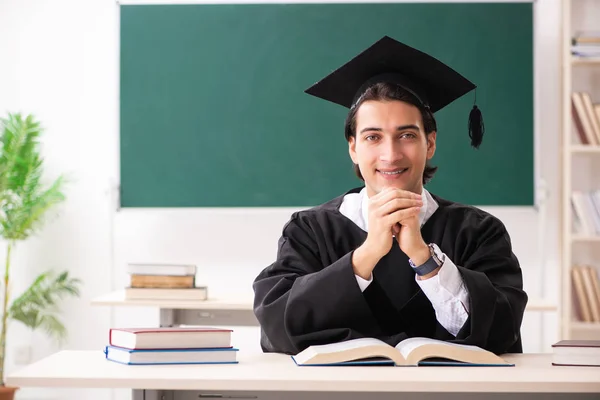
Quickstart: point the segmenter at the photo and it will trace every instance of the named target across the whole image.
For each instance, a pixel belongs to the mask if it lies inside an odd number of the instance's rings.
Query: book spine
[[[130,285],[133,288],[193,288],[195,285],[195,275],[179,276],[149,275],[132,274]]]

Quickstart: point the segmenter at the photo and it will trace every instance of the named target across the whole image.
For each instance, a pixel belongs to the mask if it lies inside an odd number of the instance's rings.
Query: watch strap
[[[431,255],[427,261],[421,265],[417,266],[409,259],[409,263],[414,270],[417,275],[422,276],[426,275],[432,272],[438,268],[443,264],[443,256],[441,257],[436,254],[441,252],[434,243],[428,245]]]
[[[433,256],[429,256],[431,257],[424,263],[418,266],[412,268],[414,269],[414,270],[417,275],[422,276],[426,275],[434,271],[441,266],[436,262],[436,261]]]

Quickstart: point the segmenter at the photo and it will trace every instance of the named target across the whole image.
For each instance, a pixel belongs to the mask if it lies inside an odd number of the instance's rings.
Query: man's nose
[[[399,144],[390,140],[388,140],[381,144],[380,151],[380,155],[379,157],[381,161],[392,163],[402,158],[403,157],[401,149]]]

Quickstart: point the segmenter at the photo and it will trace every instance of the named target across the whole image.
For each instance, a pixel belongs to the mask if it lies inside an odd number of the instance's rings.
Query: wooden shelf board
[[[529,298],[528,302],[526,306],[526,311],[557,311],[557,306],[556,304],[546,300],[537,298]]]
[[[577,153],[600,154],[600,146],[594,145],[572,145],[570,150],[574,153]]]
[[[600,57],[587,57],[577,56],[573,55],[571,58],[571,63],[574,65],[592,65],[596,64],[600,65]]]
[[[572,237],[572,241],[575,242],[600,242],[600,235],[593,236],[587,235],[573,235]]]
[[[600,334],[600,323],[598,322],[589,322],[573,321],[575,322],[571,322],[571,330],[584,331],[598,331]]]

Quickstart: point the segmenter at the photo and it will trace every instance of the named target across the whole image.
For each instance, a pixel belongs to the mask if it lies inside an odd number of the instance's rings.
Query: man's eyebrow
[[[408,129],[412,129],[419,130],[419,126],[412,124],[408,124],[410,125],[402,125],[397,127],[396,130],[399,131]],[[367,128],[363,128],[360,132],[361,134],[367,131],[372,131],[381,132],[382,130],[381,128],[371,127],[365,127]]]

